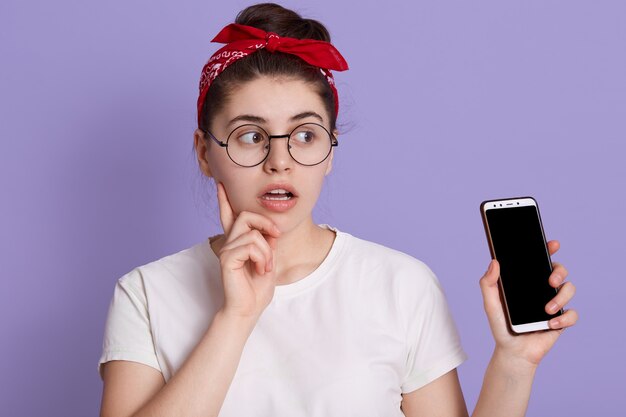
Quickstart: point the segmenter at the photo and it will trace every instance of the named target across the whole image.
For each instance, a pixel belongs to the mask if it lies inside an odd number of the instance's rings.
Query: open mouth
[[[268,192],[262,195],[261,198],[265,200],[279,201],[283,201],[292,199],[294,196],[292,193],[286,190],[282,189],[276,189]]]

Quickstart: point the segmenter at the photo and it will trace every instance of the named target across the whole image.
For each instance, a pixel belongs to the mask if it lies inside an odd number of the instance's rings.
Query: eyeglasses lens
[[[295,161],[303,165],[315,165],[321,163],[329,155],[331,148],[331,137],[328,131],[320,125],[309,123],[298,126],[293,130],[288,139],[288,149],[290,154]],[[270,140],[266,131],[259,126],[248,124],[236,128],[229,136],[227,150],[230,157],[235,163],[244,166],[254,166],[259,164],[266,158],[270,148]],[[277,139],[272,137],[273,141]]]

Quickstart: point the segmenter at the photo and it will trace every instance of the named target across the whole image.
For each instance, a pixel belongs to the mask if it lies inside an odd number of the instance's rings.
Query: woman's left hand
[[[550,320],[549,325],[551,330],[528,333],[517,335],[513,334],[508,327],[503,307],[500,299],[497,281],[500,273],[498,261],[492,260],[486,273],[480,280],[480,285],[483,296],[485,309],[496,344],[496,351],[513,360],[523,360],[532,366],[536,366],[552,347],[565,328],[573,326],[579,318],[575,310],[565,310],[563,314]],[[558,263],[553,263],[553,271],[549,278],[549,284],[555,288],[559,288],[558,293],[545,307],[547,313],[552,314],[565,307],[575,294],[575,286],[570,282],[565,282],[568,273],[565,267]],[[548,248],[550,255],[556,253],[560,247],[559,241],[549,241]]]

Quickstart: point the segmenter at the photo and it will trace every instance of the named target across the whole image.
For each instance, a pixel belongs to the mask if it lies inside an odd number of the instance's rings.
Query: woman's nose
[[[269,146],[269,153],[264,163],[264,167],[268,172],[285,171],[290,170],[295,162],[288,151],[288,137],[275,137],[271,138]]]

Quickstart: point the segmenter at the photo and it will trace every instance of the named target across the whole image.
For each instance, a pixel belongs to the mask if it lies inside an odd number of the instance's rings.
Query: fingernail
[[[486,273],[489,274],[493,269],[493,264],[494,264],[493,260],[491,260]]]
[[[555,274],[554,277],[555,277],[554,279],[556,286],[560,285],[563,281],[563,279],[559,274]]]
[[[558,304],[554,302],[553,302],[549,304],[548,309],[549,312],[556,312],[558,309]]]
[[[549,324],[551,328],[558,328],[560,324],[560,320],[557,318],[555,319],[550,320]]]
[[[273,259],[270,259],[268,263],[269,265],[269,271],[272,271],[273,269]]]

